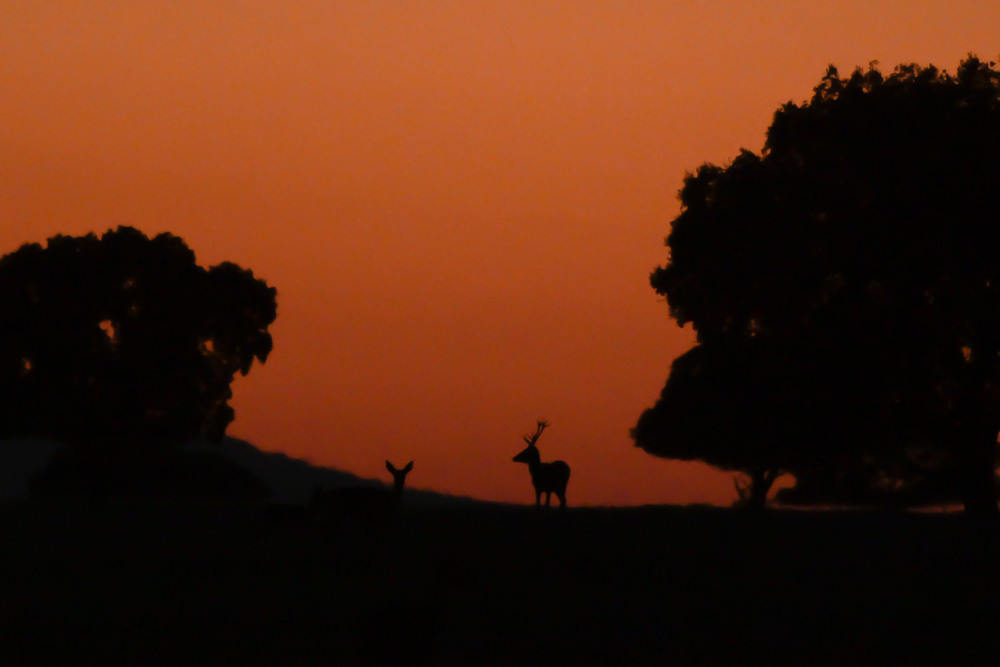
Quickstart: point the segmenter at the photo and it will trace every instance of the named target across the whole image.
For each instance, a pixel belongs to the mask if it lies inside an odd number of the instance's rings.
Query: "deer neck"
[[[400,503],[405,481],[403,480],[394,480],[394,484],[389,493],[391,502],[395,505]]]

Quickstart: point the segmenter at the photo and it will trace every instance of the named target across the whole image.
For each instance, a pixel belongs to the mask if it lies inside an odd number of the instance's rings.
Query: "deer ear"
[[[413,461],[410,461],[403,469],[403,473],[408,473],[412,470],[413,466]]]
[[[394,466],[387,460],[386,459],[385,464],[387,470],[392,473],[397,472]]]

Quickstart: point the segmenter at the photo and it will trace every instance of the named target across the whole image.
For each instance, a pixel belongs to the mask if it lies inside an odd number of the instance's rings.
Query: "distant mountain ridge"
[[[272,502],[282,504],[306,504],[317,487],[326,488],[345,486],[380,488],[388,488],[387,484],[379,480],[367,479],[334,468],[318,466],[277,452],[266,452],[244,440],[228,437],[219,443],[197,441],[183,445],[183,449],[222,456],[259,478],[270,490]],[[53,441],[35,438],[0,440],[0,499],[27,498],[30,479],[46,468],[54,455],[66,446]],[[406,489],[404,503],[420,506],[430,506],[477,503],[484,502],[469,498],[420,490]]]

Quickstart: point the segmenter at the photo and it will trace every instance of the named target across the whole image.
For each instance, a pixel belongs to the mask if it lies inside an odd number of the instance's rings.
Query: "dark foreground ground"
[[[295,514],[230,509],[38,506],[17,505],[0,509],[0,664],[273,665],[319,664],[632,665],[998,664],[1000,656],[1000,524],[970,522],[960,516],[776,512],[762,516],[703,508],[579,509],[539,516],[527,508],[410,509],[388,524],[324,529]]]

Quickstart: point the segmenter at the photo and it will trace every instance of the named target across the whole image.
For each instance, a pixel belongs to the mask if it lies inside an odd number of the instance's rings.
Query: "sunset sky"
[[[510,460],[539,417],[552,423],[538,442],[543,460],[564,459],[572,466],[569,504],[729,503],[734,495],[730,477],[703,466],[656,459],[634,447],[628,434],[639,414],[656,400],[674,358],[693,344],[693,332],[678,328],[648,282],[648,273],[667,259],[664,243],[683,176],[705,162],[725,163],[744,147],[758,152],[776,107],[808,98],[830,62],[845,72],[876,59],[885,72],[901,62],[933,63],[952,72],[969,51],[989,61],[1000,56],[1000,4],[994,0],[699,1],[617,2],[536,0],[265,2],[259,0],[35,2],[0,1],[0,254],[59,233],[77,235],[131,224],[149,234],[168,231],[183,237],[204,266],[234,260],[279,289],[272,358],[234,383],[236,418],[228,432],[261,447],[371,477],[386,478],[383,461],[416,461],[408,485],[491,500],[533,502],[527,468]]]

